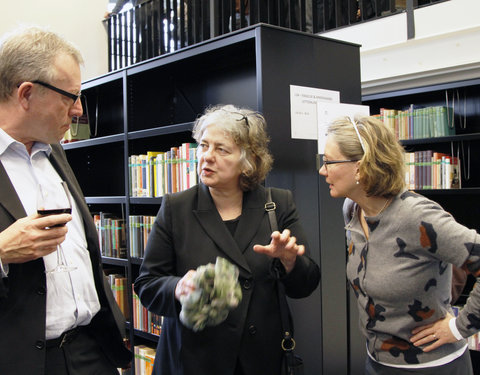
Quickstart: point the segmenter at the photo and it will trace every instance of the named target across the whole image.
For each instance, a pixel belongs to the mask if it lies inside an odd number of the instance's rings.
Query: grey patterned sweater
[[[347,198],[344,204],[344,215],[346,222],[348,249],[347,276],[357,297],[360,320],[360,328],[367,340],[368,351],[376,360],[388,364],[399,365],[420,364],[436,360],[454,352],[466,344],[465,339],[444,346],[425,354],[421,348],[413,346],[409,341],[413,328],[433,322],[445,316],[447,312],[453,313],[450,305],[451,285],[451,264],[467,267],[470,272],[476,276],[480,275],[480,234],[461,225],[435,202],[415,193],[405,191],[393,199],[390,205],[380,215],[366,218],[369,229],[369,241],[365,236],[358,217],[359,206]],[[464,338],[480,330],[480,288],[474,288],[455,323]]]

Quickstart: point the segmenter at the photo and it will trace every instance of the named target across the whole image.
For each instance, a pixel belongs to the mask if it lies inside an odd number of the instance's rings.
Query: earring
[[[359,180],[357,178],[356,182],[357,186],[359,184]]]

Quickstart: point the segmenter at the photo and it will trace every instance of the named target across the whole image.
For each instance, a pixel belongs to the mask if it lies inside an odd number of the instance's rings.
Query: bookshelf
[[[407,89],[368,95],[362,97],[363,104],[370,106],[370,114],[379,113],[380,108],[388,108],[405,110],[412,104],[419,107],[440,106],[449,106],[453,108],[454,116],[455,135],[432,138],[401,140],[402,144],[407,152],[430,150],[447,153],[460,159],[461,188],[449,189],[422,189],[416,191],[441,204],[443,208],[454,216],[458,222],[478,231],[480,230],[480,223],[477,218],[480,213],[480,175],[479,171],[480,141],[480,79],[472,79]],[[460,299],[460,303],[464,303],[473,285],[473,277],[469,275],[469,280]],[[480,357],[478,351],[471,351],[475,374],[480,370]]]
[[[317,140],[291,139],[290,118],[290,84],[340,91],[342,101],[359,104],[361,100],[359,46],[318,36],[268,25],[258,24],[108,74],[82,83],[82,91],[87,98],[91,128],[97,127],[96,137],[63,145],[70,163],[78,178],[92,212],[110,212],[127,220],[130,215],[156,216],[162,198],[129,197],[128,157],[151,151],[163,151],[185,142],[192,142],[191,131],[195,119],[208,105],[232,103],[262,112],[267,120],[274,162],[273,170],[266,180],[266,185],[291,189],[309,239],[312,256],[322,267],[324,283],[308,298],[291,302],[295,323],[296,348],[305,360],[307,373],[347,373],[347,327],[346,282],[344,275],[345,258],[338,257],[338,249],[345,245],[340,203],[329,198],[328,187],[319,177],[315,162]],[[103,258],[105,266],[126,276],[130,312],[133,307],[131,285],[138,275],[141,259],[132,257],[127,248],[127,259]],[[132,344],[156,346],[157,336],[133,329],[133,324],[130,320],[127,324]],[[337,235],[331,237],[331,223],[335,223]],[[335,342],[332,348],[332,334]]]
[[[364,96],[363,103],[370,106],[372,114],[382,107],[388,107],[401,109],[407,107],[411,104],[423,106],[445,105],[447,94],[449,98],[449,104],[452,105],[451,98],[455,97],[454,110],[455,117],[454,122],[456,135],[443,137],[406,140],[400,140],[406,151],[410,152],[420,150],[433,150],[450,154],[460,158],[461,181],[462,189],[418,190],[419,192],[439,202],[446,210],[451,212],[458,221],[478,231],[480,228],[480,224],[475,220],[478,209],[475,204],[480,202],[480,174],[475,173],[480,166],[478,162],[480,154],[480,114],[480,95],[477,91],[480,87],[480,79],[476,79],[422,87],[411,89]]]

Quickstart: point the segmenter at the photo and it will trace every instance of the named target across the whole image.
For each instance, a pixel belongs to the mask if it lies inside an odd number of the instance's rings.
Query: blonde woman
[[[329,126],[323,163],[319,171],[329,185],[331,197],[345,199],[344,208],[348,245],[347,277],[357,297],[361,330],[366,339],[367,349],[366,374],[433,374],[464,375],[473,374],[466,338],[480,329],[480,289],[476,288],[458,318],[454,318],[450,303],[452,264],[477,275],[480,269],[480,236],[474,231],[459,224],[435,202],[404,188],[403,150],[391,131],[381,122],[370,116],[354,121],[348,118],[338,120]]]

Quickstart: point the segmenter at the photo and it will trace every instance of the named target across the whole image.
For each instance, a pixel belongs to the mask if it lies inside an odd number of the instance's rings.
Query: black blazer
[[[271,232],[268,217],[264,208],[266,200],[265,189],[260,186],[256,190],[244,193],[242,214],[233,238],[217,211],[207,187],[201,184],[186,191],[165,196],[147,243],[145,257],[134,287],[143,305],[153,312],[165,316],[154,366],[154,373],[165,375],[175,374],[216,375],[234,374],[236,364],[239,360],[245,374],[252,375],[279,374],[281,357],[281,327],[276,282],[271,272],[272,258],[253,252],[253,244],[269,244]],[[174,295],[176,283],[189,270],[208,263],[215,263],[217,256],[223,257],[239,267],[240,273],[239,278],[243,296],[240,305],[229,313],[228,319],[217,327],[208,327],[196,333],[182,325],[178,318],[181,308]],[[319,283],[320,273],[318,266],[306,255],[297,258],[295,268],[283,280],[287,295],[293,298],[302,298],[312,293]],[[272,197],[277,206],[276,213],[280,230],[289,228],[297,239],[297,243],[307,245],[306,236],[301,228],[291,192],[272,188]]]
[[[46,281],[44,264],[42,258],[21,264],[9,264],[9,276],[0,280],[0,375],[28,375],[44,373],[45,355],[46,288]],[[83,219],[88,248],[92,265],[95,284],[101,307],[89,326],[93,334],[109,359],[118,367],[126,366],[130,361],[131,353],[123,344],[123,336],[125,336],[125,321],[116,303],[103,273],[96,229],[80,188],[72,170],[68,164],[64,149],[59,144],[53,145],[50,160],[62,179],[66,181]],[[27,215],[2,164],[0,162],[0,232],[17,220]]]

